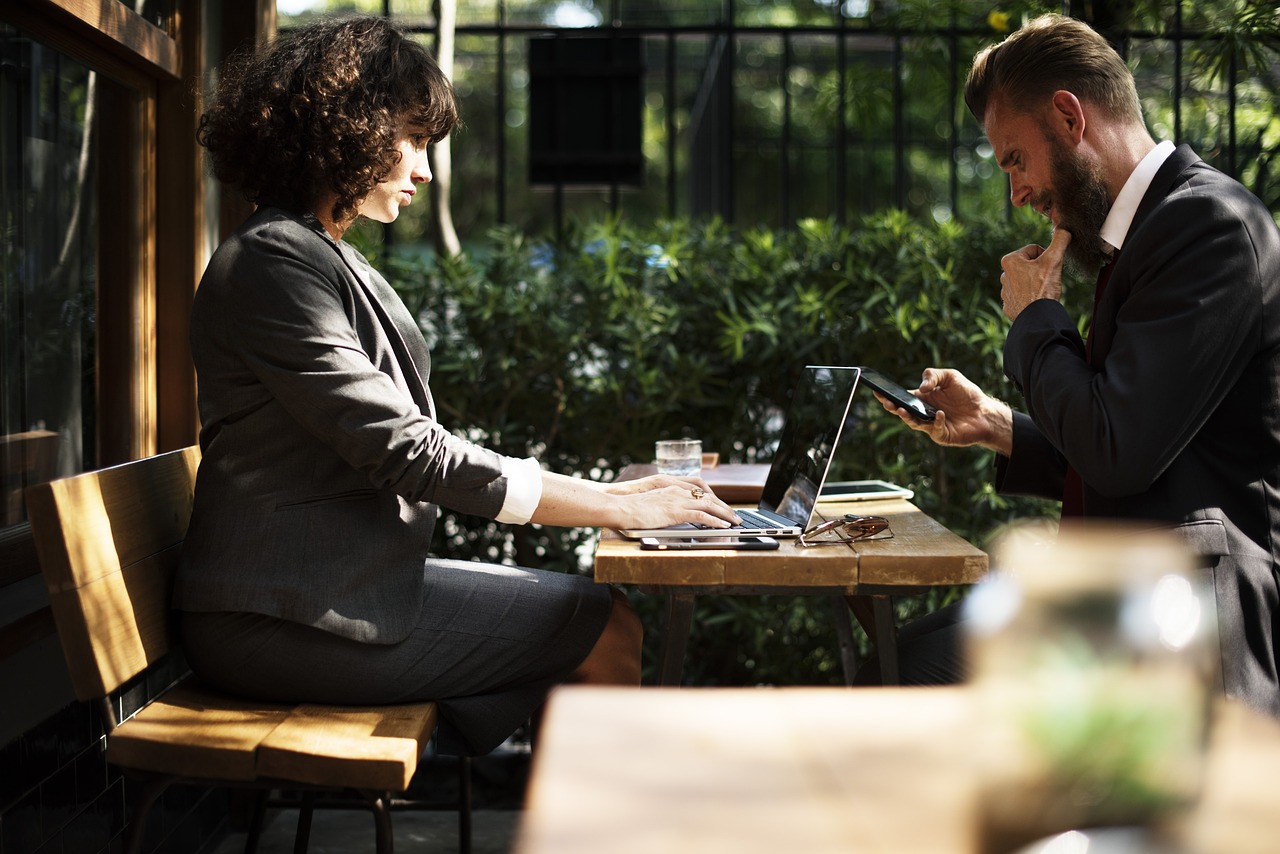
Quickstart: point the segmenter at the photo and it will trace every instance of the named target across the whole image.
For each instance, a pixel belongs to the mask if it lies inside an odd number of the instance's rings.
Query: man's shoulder
[[[1163,202],[1187,203],[1188,199],[1200,198],[1209,203],[1216,199],[1241,202],[1265,211],[1265,207],[1259,198],[1241,183],[1204,160],[1188,147],[1184,145],[1179,147],[1166,164],[1170,171],[1165,180],[1153,182],[1152,191],[1163,195]]]
[[[1162,231],[1190,232],[1212,228],[1224,222],[1238,222],[1247,229],[1265,232],[1269,235],[1278,234],[1271,213],[1257,196],[1237,180],[1219,170],[1193,154],[1172,165],[1173,169],[1149,190],[1152,197],[1144,201],[1145,215],[1141,215],[1143,227],[1154,227]]]

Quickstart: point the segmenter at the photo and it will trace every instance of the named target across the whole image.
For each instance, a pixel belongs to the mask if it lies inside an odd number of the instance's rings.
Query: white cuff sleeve
[[[525,524],[530,520],[540,501],[542,493],[542,472],[537,460],[531,458],[519,459],[503,456],[502,461],[502,473],[508,482],[504,503],[495,521],[507,524]]]

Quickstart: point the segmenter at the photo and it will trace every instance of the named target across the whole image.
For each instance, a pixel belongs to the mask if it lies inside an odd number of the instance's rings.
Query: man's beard
[[[1112,250],[1101,238],[1100,232],[1109,212],[1111,205],[1098,165],[1056,141],[1052,141],[1051,175],[1056,192],[1052,198],[1052,203],[1058,214],[1058,227],[1067,230],[1073,237],[1066,251],[1067,264],[1082,274],[1092,274],[1109,261]]]

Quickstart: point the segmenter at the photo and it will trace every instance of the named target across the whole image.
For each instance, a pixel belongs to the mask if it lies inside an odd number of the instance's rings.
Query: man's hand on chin
[[[1071,233],[1062,228],[1055,228],[1049,248],[1043,248],[1033,243],[1002,257],[1001,295],[1004,312],[1012,321],[1032,302],[1039,299],[1059,299],[1062,291],[1062,272],[1066,250],[1072,239]]]

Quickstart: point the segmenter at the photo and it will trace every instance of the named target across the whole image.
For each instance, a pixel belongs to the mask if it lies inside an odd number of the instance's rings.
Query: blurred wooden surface
[[[859,852],[966,854],[976,849],[975,797],[978,775],[975,702],[968,688],[864,689],[815,688],[682,690],[564,687],[552,694],[534,761],[527,802],[515,849],[518,854],[720,854]],[[1231,701],[1221,701],[1214,729],[1204,797],[1188,814],[1179,842],[1198,854],[1250,854],[1275,851],[1280,837],[1280,791],[1273,783],[1280,762],[1280,724]]]

